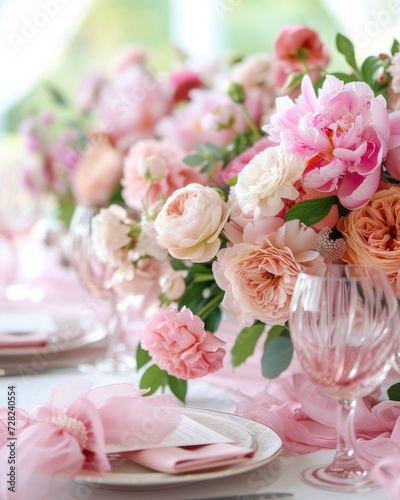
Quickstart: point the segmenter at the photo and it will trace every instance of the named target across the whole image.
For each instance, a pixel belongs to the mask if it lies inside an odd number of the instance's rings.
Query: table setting
[[[1,165],[2,180],[8,167],[14,168],[15,198],[1,184],[0,197],[0,498],[4,500],[130,499],[177,500],[292,498],[296,500],[354,498],[400,500],[400,330],[400,174],[399,45],[395,39],[389,52],[358,61],[351,40],[338,33],[335,47],[350,69],[346,74],[329,69],[330,56],[317,31],[302,25],[286,25],[280,29],[272,53],[251,54],[211,74],[183,66],[168,73],[154,74],[146,47],[134,45],[116,55],[108,71],[86,74],[67,122],[59,121],[56,109],[27,117],[20,130],[27,143],[20,159]]]

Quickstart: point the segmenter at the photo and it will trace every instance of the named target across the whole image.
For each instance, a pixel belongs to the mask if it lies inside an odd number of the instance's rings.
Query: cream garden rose
[[[284,207],[283,199],[294,200],[300,195],[294,185],[300,178],[303,172],[305,164],[299,157],[292,153],[288,153],[279,146],[275,147],[270,147],[259,153],[248,163],[238,175],[238,181],[234,188],[240,208],[246,213],[253,212],[258,206],[263,216],[276,216]]]
[[[169,197],[155,221],[155,228],[158,234],[157,239],[158,244],[166,248],[173,257],[194,262],[206,262],[212,259],[217,253],[220,247],[220,236],[222,229],[228,218],[230,213],[229,207],[221,198],[217,191],[210,187],[192,183],[183,188],[176,190],[174,194]]]

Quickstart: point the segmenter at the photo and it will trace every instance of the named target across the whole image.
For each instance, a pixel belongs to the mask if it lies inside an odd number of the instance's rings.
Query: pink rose
[[[193,314],[190,309],[184,308],[180,311],[170,308],[159,308],[153,320],[147,324],[141,342],[144,349],[148,350],[154,361],[159,367],[166,370],[169,374],[185,380],[202,377],[222,368],[222,360],[226,352],[222,347],[225,343],[209,332],[204,330],[204,324],[199,317]]]
[[[217,255],[217,261],[213,263],[213,273],[218,286],[226,292],[221,306],[239,315],[246,326],[250,326],[257,320],[272,325],[285,323],[289,316],[289,305],[298,273],[305,267],[323,264],[323,258],[315,251],[316,235],[314,230],[303,225],[297,220],[293,220],[286,223],[272,234],[260,236],[254,244],[246,243],[240,243],[220,251]]]
[[[323,69],[329,61],[329,55],[326,48],[321,41],[319,36],[316,31],[305,26],[291,25],[287,25],[281,29],[275,42],[275,58],[277,59],[276,86],[282,86],[287,78],[291,73],[305,70],[303,61],[306,62],[308,69]]]
[[[203,84],[200,73],[196,71],[184,68],[173,73],[169,76],[170,80],[175,88],[175,94],[174,92],[173,102],[176,103],[189,100],[190,91],[196,88],[202,88]]]
[[[91,206],[104,206],[109,200],[120,181],[122,174],[122,155],[117,149],[113,148],[106,136],[102,134],[92,134],[90,143],[87,151],[78,165],[71,179],[73,194],[79,204]]]
[[[177,144],[186,151],[194,149],[196,143],[212,143],[218,146],[233,140],[236,133],[242,132],[249,127],[240,105],[234,103],[222,89],[195,89],[190,92],[190,101],[182,107],[177,108],[173,115],[165,118],[159,124],[156,131],[160,136]],[[258,89],[253,89],[247,93],[246,106],[253,120],[258,124],[261,118],[260,107],[260,94]]]
[[[325,193],[331,193],[336,191],[342,205],[350,210],[357,209],[367,202],[376,191],[380,180],[382,162],[387,152],[392,133],[389,116],[385,106],[385,102],[381,97],[375,98],[372,90],[365,82],[353,82],[345,84],[334,76],[328,75],[317,97],[310,79],[306,75],[302,82],[302,93],[294,103],[288,96],[277,98],[277,113],[271,117],[271,123],[263,128],[270,134],[271,141],[283,143],[287,150],[301,155],[306,163],[303,179],[304,186]]]
[[[143,210],[143,204],[147,207],[153,204],[161,197],[164,201],[178,189],[192,183],[205,184],[206,176],[200,173],[199,169],[187,166],[182,160],[185,155],[178,147],[167,141],[149,139],[140,141],[131,147],[124,161],[124,165],[122,182],[123,188],[122,195],[127,205],[138,210]]]

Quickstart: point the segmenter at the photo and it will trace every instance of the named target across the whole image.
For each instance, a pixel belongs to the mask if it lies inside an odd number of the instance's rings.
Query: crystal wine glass
[[[294,349],[306,374],[321,390],[335,398],[338,404],[337,425],[337,450],[332,463],[303,471],[303,479],[307,484],[328,490],[348,492],[368,491],[377,487],[370,479],[357,454],[354,427],[354,415],[357,400],[369,394],[384,380],[390,367],[392,354],[397,343],[398,331],[398,320],[397,299],[384,271],[363,266],[340,265],[310,267],[299,274],[291,300],[289,324]]]
[[[77,205],[72,218],[69,231],[71,238],[71,263],[77,274],[82,285],[96,298],[108,301],[111,306],[111,316],[106,326],[109,344],[105,358],[97,363],[97,368],[103,371],[117,372],[129,370],[135,367],[134,356],[128,352],[123,338],[127,319],[127,308],[130,304],[130,297],[119,297],[112,288],[107,287],[106,283],[110,280],[113,271],[112,267],[99,261],[92,244],[92,219],[99,212],[96,208],[81,205]]]

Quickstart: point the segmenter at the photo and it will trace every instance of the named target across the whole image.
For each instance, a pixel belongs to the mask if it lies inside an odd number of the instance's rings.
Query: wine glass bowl
[[[357,400],[369,394],[384,380],[391,365],[391,358],[397,343],[397,299],[387,278],[383,271],[363,266],[341,265],[311,267],[300,273],[297,279],[291,302],[289,324],[293,345],[298,358],[307,376],[322,390],[338,401],[338,446],[335,458],[332,464],[307,471],[303,476],[304,481],[321,488],[342,491],[365,491],[374,488],[357,455],[353,425],[354,412]]]
[[[95,298],[107,300],[111,308],[111,316],[106,323],[106,327],[109,344],[108,350],[104,358],[97,363],[97,367],[100,371],[115,372],[130,370],[135,367],[135,361],[133,355],[128,353],[124,339],[124,332],[127,320],[127,309],[130,304],[129,297],[120,297],[112,287],[108,285],[114,271],[111,265],[100,262],[95,251],[92,240],[92,220],[99,210],[93,207],[77,205],[72,218],[69,231],[71,242],[71,263],[81,283]]]

